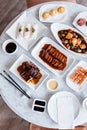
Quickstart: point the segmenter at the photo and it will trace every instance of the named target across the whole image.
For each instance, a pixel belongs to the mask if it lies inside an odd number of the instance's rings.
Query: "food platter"
[[[43,34],[47,29],[47,28],[34,17],[30,14],[27,14],[26,10],[14,23],[6,32],[6,33],[18,43],[20,43],[18,44],[24,48],[24,49],[29,50],[36,42]],[[19,27],[17,26],[25,26],[23,25],[27,26],[30,26],[31,24],[36,25],[36,33],[33,37],[35,38],[32,38],[28,37],[28,39],[21,38],[17,38],[19,34],[17,34],[21,32],[17,32],[17,30]],[[20,25],[21,23],[22,25]],[[20,31],[19,29],[18,31]]]
[[[72,53],[78,56],[81,56],[86,57],[87,56],[86,52],[87,50],[87,48],[85,52],[81,52],[83,51],[83,47],[82,50],[79,46],[83,44],[80,39],[84,39],[85,45],[86,45],[87,40],[85,36],[80,32],[76,29],[70,26],[63,24],[55,23],[51,25],[51,29],[52,33],[58,42],[59,44]],[[75,34],[76,36],[76,37],[72,35]],[[78,34],[78,39],[76,38],[77,36]],[[60,34],[59,36],[59,31],[61,34],[61,35]],[[63,34],[64,32],[67,34]],[[61,37],[62,34],[63,35],[65,36],[63,36]],[[69,37],[71,34],[71,38]],[[63,40],[60,39],[65,39]],[[76,50],[77,49],[79,50]]]
[[[83,61],[80,61],[69,73],[66,78],[66,82],[69,87],[75,91],[79,93],[80,92],[85,88],[86,88],[87,85],[87,81],[86,77],[84,77],[85,75],[86,74],[82,75],[81,79],[82,81],[83,82],[79,83],[79,79],[80,73],[79,76],[76,77],[76,80],[72,79],[76,76],[72,77],[74,74],[77,75],[74,73],[78,73],[78,72],[80,68],[81,67],[82,67],[80,71],[84,68],[85,71],[87,68],[87,63]],[[84,79],[82,80],[83,77]],[[78,81],[77,82],[77,80],[78,80]]]
[[[54,39],[56,38],[52,35],[51,28],[50,30],[51,23],[58,22],[57,24],[63,24],[72,28],[72,24],[75,17],[81,12],[83,12],[87,10],[86,8],[82,6],[69,3],[61,2],[52,2],[51,4],[64,6],[67,10],[67,17],[63,20],[65,21],[59,20],[59,22],[55,20],[47,22],[40,21],[39,16],[39,9],[40,9],[46,5],[46,4],[42,4],[35,7],[27,10],[25,11],[17,17],[12,22],[6,29],[1,37],[1,44],[0,57],[1,55],[3,59],[4,60],[0,61],[0,65],[3,73],[3,70],[7,70],[7,71],[14,79],[32,98],[32,100],[29,100],[7,82],[0,77],[1,85],[2,96],[3,98],[12,110],[14,111],[20,116],[26,120],[33,123],[45,127],[43,126],[50,128],[58,128],[58,124],[54,121],[53,121],[52,117],[48,115],[48,111],[46,108],[43,113],[35,112],[37,111],[32,111],[32,104],[33,98],[41,99],[45,99],[47,103],[48,106],[48,102],[52,95],[56,93],[65,90],[63,91],[68,91],[75,95],[78,100],[81,104],[82,105],[80,107],[78,102],[77,104],[81,109],[81,113],[79,108],[77,114],[77,115],[74,121],[75,126],[80,125],[84,122],[84,124],[87,120],[87,113],[83,111],[82,104],[82,99],[87,96],[83,95],[83,94],[86,88],[87,87],[83,86],[82,89],[78,90],[77,89],[73,89],[72,85],[67,83],[66,79],[67,79],[69,74],[74,70],[74,67],[76,67],[78,62],[80,62],[80,60],[82,60],[87,63],[86,54],[83,56],[85,54],[76,54],[75,56],[75,53],[67,50],[64,46],[60,46],[62,45]],[[44,45],[40,42],[44,39],[45,44],[52,42],[50,47],[54,47],[66,56],[67,56],[68,60],[67,65],[64,69],[63,71],[56,71],[54,72],[51,67],[44,63],[43,62],[38,56],[39,53]],[[32,61],[42,72],[43,70],[44,77],[38,84],[36,87],[31,85],[30,86],[26,84],[24,80],[18,74],[18,72],[16,76],[16,70],[20,63],[16,61],[22,56],[23,53],[24,55],[20,61],[21,63],[25,60],[27,56],[28,60],[28,61]],[[27,42],[26,42],[22,44],[18,40],[15,36],[15,32],[19,30],[20,29],[18,25],[18,23],[22,23],[22,19],[24,22],[28,24],[27,28],[32,28],[29,26],[33,23],[29,22],[29,21],[33,21],[34,25],[36,20],[39,25],[38,24],[40,33],[37,33],[38,37],[37,39],[35,35],[33,35],[31,39],[35,40],[29,43],[31,44],[27,44]],[[16,41],[18,48],[17,52],[15,54],[11,55],[11,54],[7,55],[2,49],[2,45],[8,38],[12,38],[14,42]],[[58,83],[58,87],[56,91],[49,91],[47,87],[47,83],[49,79],[55,79]],[[23,38],[28,37],[27,36],[27,32],[25,37],[24,36],[25,31],[24,33],[23,31]],[[80,34],[81,32],[77,30],[80,30],[75,28],[75,31],[78,31]],[[13,64],[13,68],[12,71],[9,71],[12,66]],[[18,66],[14,67],[16,62],[17,62]],[[16,23],[18,19],[20,22]],[[24,29],[26,27],[25,23],[24,25]],[[30,33],[29,35],[28,39],[30,37]],[[83,68],[85,68],[86,69],[87,68],[83,66]],[[36,121],[37,116],[38,120]],[[50,4],[48,2],[47,5]],[[26,18],[26,14],[27,12],[27,16]],[[28,19],[29,17],[32,19]],[[29,20],[27,21],[25,20],[27,19]],[[19,33],[18,36],[19,38]]]
[[[35,47],[32,51],[32,56],[36,59],[42,64],[46,67],[52,72],[56,75],[59,76],[57,75],[63,76],[64,74],[67,70],[68,68],[69,70],[69,67],[73,64],[74,60],[74,58],[73,57],[69,57],[68,54],[69,53],[65,53],[67,52],[62,48],[49,38],[47,37],[45,37],[42,39],[41,40]],[[39,52],[40,54],[41,48],[46,44],[44,43],[49,44],[59,50],[61,51],[59,52],[62,52],[67,58],[67,62],[65,67],[64,70],[57,70],[53,68],[47,64],[39,57]]]
[[[18,71],[17,70],[17,69],[22,63],[27,62],[32,62],[34,65],[39,66],[35,64],[37,63],[34,63],[30,58],[23,54],[22,54],[11,67],[10,70],[12,73],[20,79],[27,85],[32,89],[34,90],[38,88],[37,87],[41,85],[47,77],[48,75],[46,72],[39,67],[38,68],[40,69],[41,75],[42,76],[39,81],[35,84],[33,84],[33,83],[29,81],[30,82],[25,81],[22,77],[24,76],[21,77]]]

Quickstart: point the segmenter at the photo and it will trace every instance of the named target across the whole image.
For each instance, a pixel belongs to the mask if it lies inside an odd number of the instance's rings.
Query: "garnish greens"
[[[26,28],[26,32],[30,31],[28,30],[30,29]]]
[[[19,32],[23,31],[21,30],[23,29],[19,28]]]
[[[32,26],[32,33],[36,32],[35,31],[35,30]]]

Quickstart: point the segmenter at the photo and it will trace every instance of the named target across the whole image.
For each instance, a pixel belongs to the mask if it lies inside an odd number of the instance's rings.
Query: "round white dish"
[[[74,119],[78,116],[80,109],[80,103],[77,97],[71,93],[70,92],[62,91],[64,92],[59,92],[53,95],[50,99],[48,103],[48,112],[51,118],[56,122],[57,122],[57,111],[56,107],[57,109],[56,103],[56,99],[59,98],[60,98],[64,96],[68,96],[72,97],[74,110]],[[74,108],[74,106],[75,106],[75,107]],[[66,108],[65,107],[65,109],[66,109]]]
[[[5,54],[10,55],[12,55],[16,53],[18,49],[18,45],[17,44],[14,40],[10,39],[6,40],[2,45],[2,48],[5,53]],[[16,50],[14,52],[10,53],[7,52],[6,49],[5,49],[7,44],[11,43],[11,42],[15,44],[16,46]]]
[[[34,124],[45,127],[49,128],[53,128],[58,129],[58,124],[53,121],[49,116],[47,111],[42,114],[43,113],[39,113],[39,114],[32,111],[32,100],[28,100],[25,96],[23,96],[13,87],[6,81],[2,78],[0,76],[0,83],[1,83],[0,87],[1,91],[1,95],[8,106],[18,115],[25,120]],[[16,55],[11,56],[9,60],[9,56],[3,54],[2,48],[0,48],[0,57],[4,60],[0,60],[0,65],[1,69],[6,69],[8,70],[18,57],[23,53],[24,53],[31,58],[34,59],[36,63],[44,69],[48,74],[49,72],[50,78],[55,78],[55,75],[54,75],[45,67],[37,62],[31,55],[31,50],[25,52],[25,50],[19,46],[19,50]],[[28,94],[34,98],[38,98],[47,100],[47,102],[52,95],[52,94],[47,91],[46,92],[47,88],[45,83],[43,83],[41,87],[35,91],[34,91],[30,89],[24,84],[15,76],[13,74],[9,73],[14,79],[15,80],[25,89]],[[82,11],[87,11],[87,8],[84,6],[80,6],[82,5],[72,3],[64,2],[52,1],[54,2],[48,2],[49,5],[49,3],[54,4],[61,4],[66,5],[69,11],[68,13],[69,13],[67,20],[66,22],[65,20],[65,24],[67,24],[71,26],[72,22],[77,14]],[[58,76],[58,81],[60,81],[60,84],[61,88],[59,88],[59,91],[65,90],[63,91],[69,91],[74,94],[78,96],[79,100],[81,99],[78,93],[75,92],[70,89],[65,82],[65,79],[66,75],[62,77]],[[74,122],[75,126],[82,125],[82,124],[87,122],[87,112],[82,109],[78,116]],[[14,22],[22,15],[20,13],[6,28],[2,34],[0,38],[0,45],[7,39],[9,39],[9,37],[6,33],[7,29],[9,29]],[[38,15],[39,9],[41,6],[48,3],[44,3],[33,7],[26,10],[28,14],[29,13],[30,13],[38,19],[39,19]],[[44,35],[50,37],[54,40],[54,39],[51,35],[50,30],[50,26],[51,25],[43,23],[48,27],[48,32]],[[77,57],[74,58],[78,60],[80,59],[82,60],[83,58],[86,62],[87,60],[87,58]],[[69,53],[70,57],[71,56],[73,55]],[[77,64],[77,61],[75,61],[75,64]]]
[[[55,79],[49,79],[47,82],[47,87],[49,91],[53,92],[57,90],[59,86],[58,81]],[[56,82],[57,85],[56,88],[52,89],[49,87],[49,83],[52,81]]]

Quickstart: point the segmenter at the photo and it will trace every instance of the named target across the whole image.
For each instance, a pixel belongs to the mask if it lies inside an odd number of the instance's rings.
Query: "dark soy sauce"
[[[45,106],[45,102],[43,101],[36,100],[35,103],[37,105]]]
[[[34,110],[40,112],[44,112],[44,108],[36,106],[34,106]]]
[[[17,48],[16,44],[11,42],[12,43],[9,43],[7,44],[5,50],[6,48],[6,52],[11,53],[13,53],[16,49]]]

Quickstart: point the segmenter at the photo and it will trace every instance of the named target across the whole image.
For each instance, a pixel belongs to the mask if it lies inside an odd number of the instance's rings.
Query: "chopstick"
[[[6,76],[1,73],[0,74],[1,76],[4,77],[9,83],[12,84],[15,88],[17,88],[22,94],[25,95],[26,97],[30,99],[31,97],[12,78],[10,75],[8,77],[11,78],[9,79]],[[3,71],[4,72],[4,71]],[[7,72],[6,73],[7,73]],[[7,74],[8,75],[8,74]]]
[[[15,84],[21,89],[21,90],[25,92],[19,85],[20,84],[16,83],[16,82],[4,69],[3,71]]]

